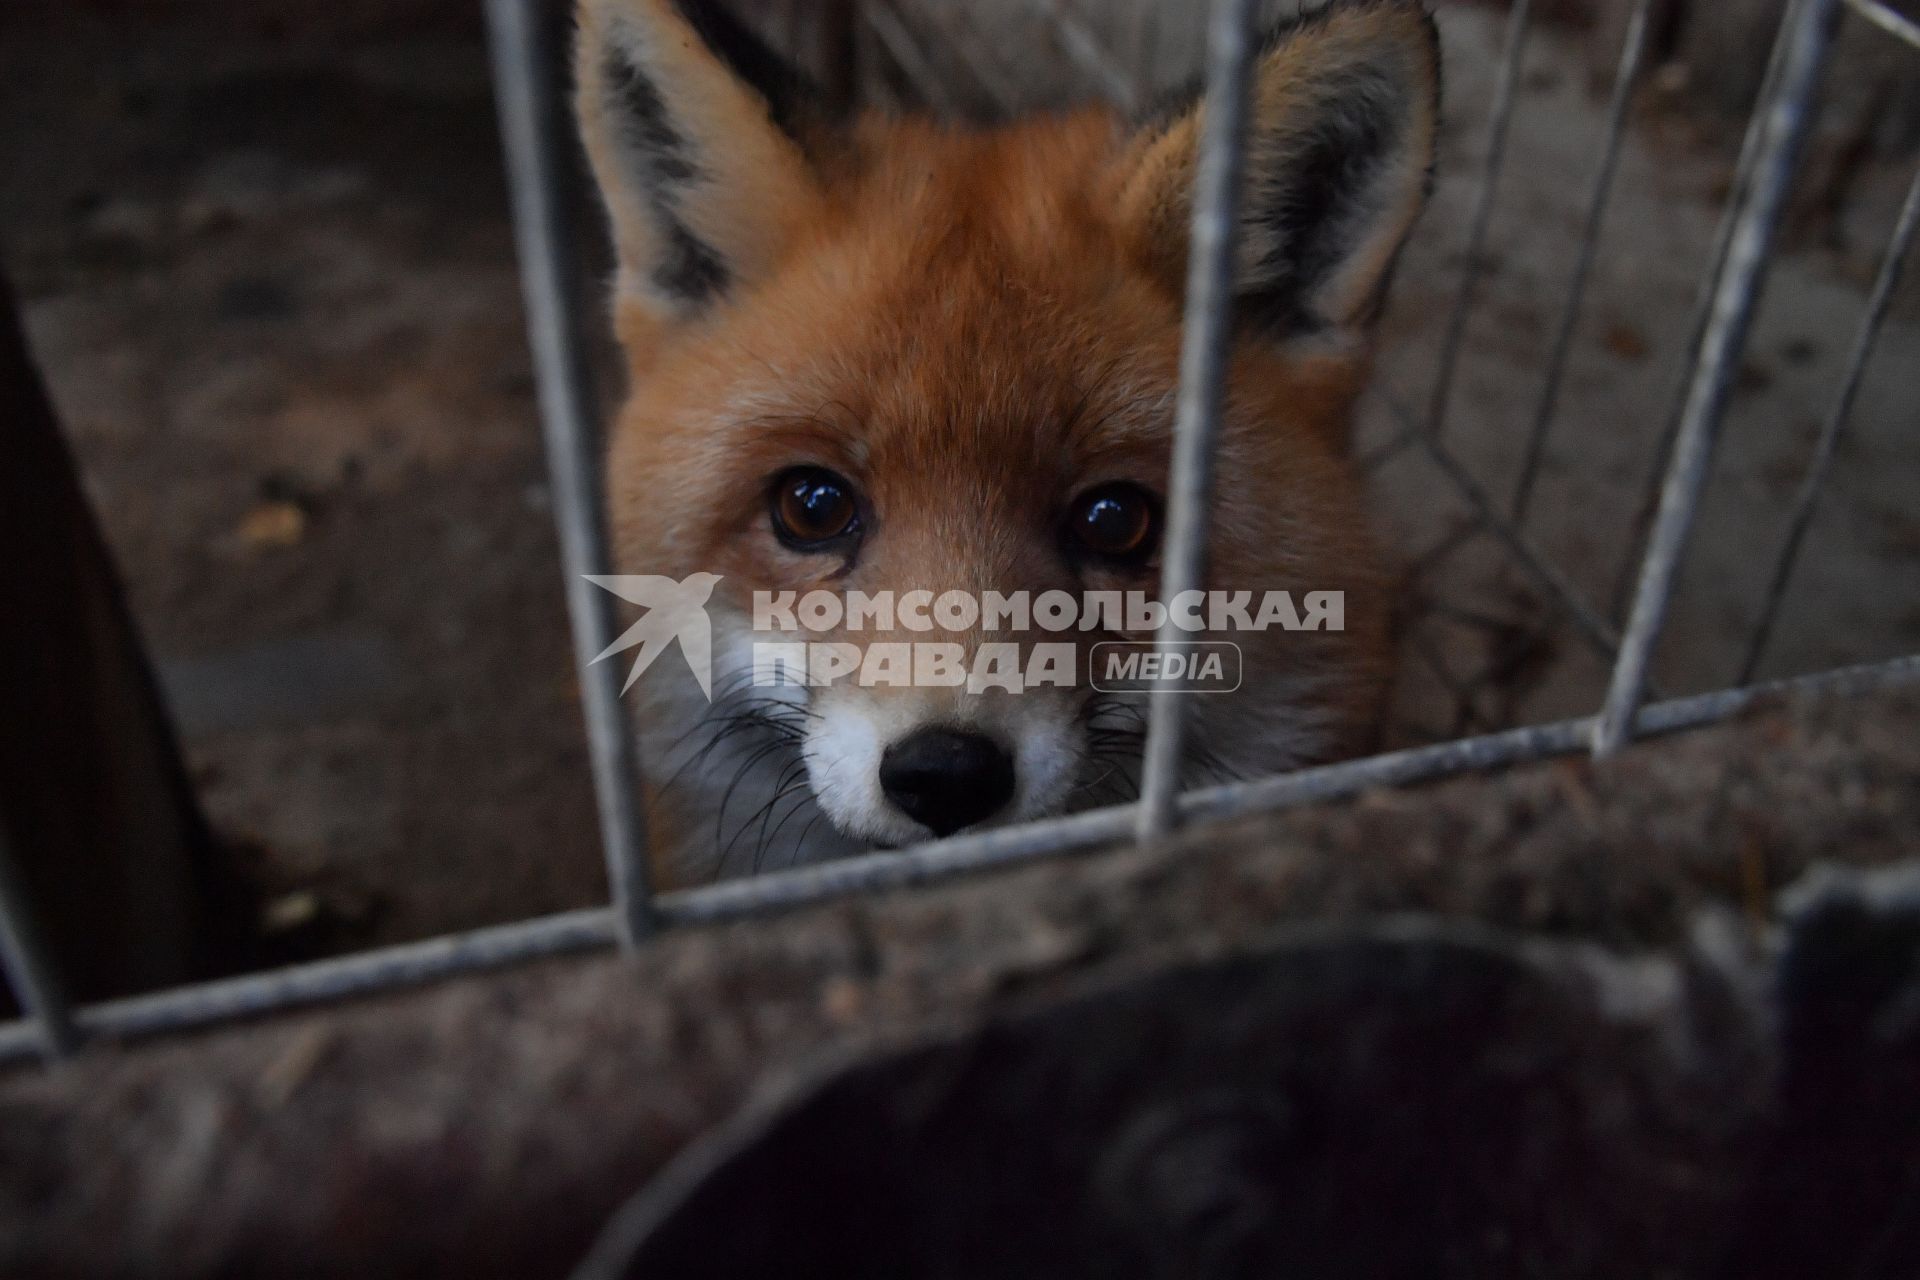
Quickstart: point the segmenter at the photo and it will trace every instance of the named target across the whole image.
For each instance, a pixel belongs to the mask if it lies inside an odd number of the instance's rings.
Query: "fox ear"
[[[823,197],[806,148],[826,120],[808,83],[712,0],[580,0],[576,105],[587,152],[612,220],[619,265],[619,296],[662,320],[689,317],[771,270],[798,228],[816,212]]]
[[[1268,36],[1258,57],[1250,105],[1237,286],[1243,316],[1280,336],[1366,330],[1379,308],[1393,264],[1426,199],[1435,155],[1439,89],[1439,50],[1436,29],[1419,0],[1336,0],[1325,7],[1284,22]],[[1183,284],[1204,100],[1191,94],[1140,127],[1121,160],[1118,207],[1122,234],[1135,254],[1177,291]]]

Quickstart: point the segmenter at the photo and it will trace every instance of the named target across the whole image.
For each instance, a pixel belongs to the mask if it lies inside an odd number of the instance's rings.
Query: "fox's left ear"
[[[614,226],[621,302],[665,322],[690,318],[767,273],[825,199],[808,148],[822,141],[833,123],[811,86],[713,0],[578,0],[577,105],[585,145]]]
[[[1237,285],[1244,317],[1280,337],[1365,331],[1378,312],[1391,268],[1426,200],[1435,156],[1440,73],[1437,30],[1419,0],[1335,0],[1325,7],[1289,20],[1269,35],[1259,56],[1251,99]],[[1117,173],[1119,229],[1136,256],[1177,291],[1183,287],[1204,100],[1188,99],[1143,125],[1126,148]]]

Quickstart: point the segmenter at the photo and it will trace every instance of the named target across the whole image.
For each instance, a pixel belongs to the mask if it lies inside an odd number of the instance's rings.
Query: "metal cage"
[[[1782,692],[1878,689],[1920,682],[1920,656],[1774,683],[1753,684],[1920,221],[1920,176],[1909,190],[1778,548],[1737,688],[1649,704],[1649,665],[1665,622],[1842,11],[1920,50],[1920,27],[1876,0],[1790,0],[1744,145],[1695,313],[1685,382],[1660,445],[1661,468],[1648,498],[1627,623],[1618,630],[1536,546],[1523,523],[1589,283],[1636,85],[1645,67],[1652,0],[1637,0],[1626,31],[1568,293],[1552,332],[1545,388],[1525,441],[1518,490],[1504,503],[1448,448],[1443,434],[1481,271],[1533,5],[1512,0],[1461,280],[1443,331],[1441,365],[1423,412],[1396,405],[1399,432],[1365,464],[1411,449],[1437,465],[1472,511],[1471,535],[1490,535],[1613,671],[1604,703],[1591,715],[1202,790],[1181,792],[1182,699],[1156,700],[1137,803],[671,894],[650,891],[633,747],[613,667],[593,663],[615,636],[610,600],[586,581],[609,568],[578,286],[563,225],[567,128],[550,31],[535,0],[487,0],[486,7],[520,262],[611,896],[607,906],[75,1009],[67,1002],[0,846],[0,963],[28,1016],[0,1027],[0,1061],[191,1028],[561,954],[641,945],[660,931],[736,920],[846,896],[895,889],[1164,833],[1184,823],[1271,811],[1475,771],[1583,753],[1610,755],[1641,739],[1715,724]],[[1200,585],[1229,322],[1233,244],[1256,0],[1213,0],[1208,45],[1209,111],[1196,194],[1185,338],[1162,598]],[[1113,78],[1084,31],[1069,32],[1068,53]],[[857,8],[880,39],[898,40],[892,13]]]

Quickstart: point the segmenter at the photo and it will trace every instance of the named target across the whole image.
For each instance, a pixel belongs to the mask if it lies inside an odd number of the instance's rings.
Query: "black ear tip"
[[[1342,18],[1369,14],[1410,16],[1417,24],[1430,57],[1437,64],[1440,51],[1440,39],[1437,24],[1428,0],[1326,0],[1322,3],[1278,19],[1268,28],[1262,40],[1262,51],[1270,53],[1300,35]]]
[[[1267,26],[1258,42],[1262,59],[1342,16],[1372,12],[1400,13],[1416,19],[1428,72],[1433,85],[1433,107],[1437,117],[1441,98],[1442,49],[1439,28],[1428,0],[1330,0],[1279,18]],[[1165,126],[1194,109],[1205,96],[1204,77],[1197,76],[1152,100],[1133,118],[1136,128]]]
[[[766,102],[770,119],[784,133],[799,141],[809,126],[831,122],[823,94],[807,75],[782,57],[718,0],[670,0],[672,8],[693,30],[706,48]]]
[[[1410,26],[1418,42],[1418,56],[1431,83],[1430,107],[1436,120],[1440,117],[1443,98],[1443,74],[1444,64],[1442,38],[1431,0],[1329,0],[1324,4],[1298,17],[1326,20],[1342,14],[1378,13],[1412,20]]]

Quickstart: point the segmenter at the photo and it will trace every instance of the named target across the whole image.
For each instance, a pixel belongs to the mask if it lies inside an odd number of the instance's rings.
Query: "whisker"
[[[739,767],[724,793],[716,814],[714,843],[718,844],[724,839],[726,813],[736,792],[759,763],[775,753],[790,749],[790,744],[781,740],[764,745],[750,754]]]

